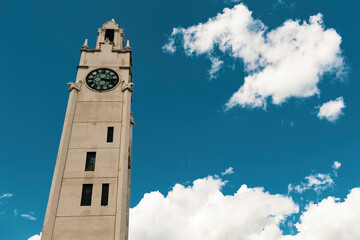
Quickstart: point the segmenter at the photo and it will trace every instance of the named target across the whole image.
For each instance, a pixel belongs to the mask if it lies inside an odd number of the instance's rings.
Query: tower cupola
[[[124,48],[124,30],[120,28],[120,26],[116,23],[114,19],[113,19],[102,25],[102,27],[98,29],[97,41],[96,45],[96,49],[100,49],[102,44],[113,44],[113,49],[116,50],[123,50]]]

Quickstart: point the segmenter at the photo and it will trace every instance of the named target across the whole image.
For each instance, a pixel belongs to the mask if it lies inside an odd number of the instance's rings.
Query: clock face
[[[119,77],[118,77],[117,73],[109,69],[103,68],[98,69],[94,70],[87,75],[86,80],[86,84],[91,88],[98,91],[102,91],[109,90],[115,87],[119,81]]]

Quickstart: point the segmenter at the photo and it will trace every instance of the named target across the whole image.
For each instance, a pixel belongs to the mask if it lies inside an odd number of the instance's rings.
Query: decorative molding
[[[80,49],[81,53],[83,51],[92,53],[93,52],[101,52],[101,50],[99,49]]]
[[[70,93],[73,89],[77,89],[75,90],[79,91],[81,90],[81,86],[82,82],[81,80],[77,83],[70,82],[66,84],[69,86],[68,92],[69,91]]]
[[[120,49],[113,49],[112,52],[123,53],[127,53],[127,51]]]
[[[131,69],[131,66],[120,66],[119,69]]]
[[[77,69],[85,69],[89,68],[89,66],[83,65],[79,65],[78,64]]]
[[[110,41],[107,37],[103,42],[99,42],[99,45],[105,45],[106,44],[111,45],[115,45],[115,43],[114,42],[110,42]],[[101,51],[100,48],[99,50]]]
[[[122,88],[122,92],[126,91],[124,90],[130,90],[128,91],[133,92],[133,87],[134,83],[130,82],[131,83],[125,83],[124,79],[122,82],[123,82]]]

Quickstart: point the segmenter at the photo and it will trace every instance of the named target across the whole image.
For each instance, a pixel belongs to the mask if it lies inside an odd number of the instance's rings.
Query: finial
[[[113,19],[112,17],[111,21],[115,23],[114,17]]]
[[[130,43],[128,39],[126,45],[125,50],[130,51],[132,50],[130,46]]]
[[[82,49],[88,49],[88,39],[85,39],[85,41],[82,47]]]

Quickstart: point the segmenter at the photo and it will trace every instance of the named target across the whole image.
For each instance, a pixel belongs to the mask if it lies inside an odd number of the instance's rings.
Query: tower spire
[[[128,39],[126,45],[125,50],[127,51],[131,51],[132,50],[130,45],[130,41]]]
[[[85,39],[85,41],[82,47],[82,49],[88,49],[88,39]]]

